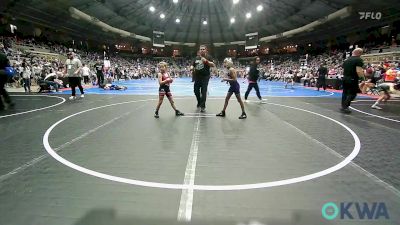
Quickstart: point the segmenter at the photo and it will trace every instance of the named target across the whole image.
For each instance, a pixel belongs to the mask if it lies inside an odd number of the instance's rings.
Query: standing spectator
[[[245,101],[247,101],[248,96],[253,87],[255,88],[256,94],[260,101],[261,102],[262,102],[262,98],[260,94],[259,87],[257,82],[259,77],[259,73],[258,66],[260,62],[260,59],[257,55],[254,60],[250,67],[248,79],[248,87],[246,92],[245,93]]]
[[[14,62],[13,68],[15,69],[16,73],[12,78],[12,80],[15,84],[16,89],[17,88],[20,88],[21,84],[21,80],[22,72],[23,69],[22,66],[19,66],[15,63]]]
[[[75,89],[78,85],[81,94],[80,98],[84,98],[84,92],[81,83],[81,76],[80,71],[81,73],[82,64],[80,60],[76,58],[75,59],[75,54],[72,52],[68,52],[70,53],[67,53],[68,58],[66,61],[66,66],[65,71],[68,76],[68,78],[72,93],[71,97],[68,99],[72,100],[76,99],[75,94]]]
[[[22,75],[24,86],[25,93],[26,92],[31,92],[31,77],[32,71],[31,73],[30,67],[27,63],[27,62],[24,61],[22,64]]]
[[[118,82],[121,78],[122,74],[121,70],[118,66],[117,64],[115,67],[115,77],[117,80]]]
[[[89,82],[90,70],[85,63],[84,65],[83,63],[82,71],[82,75],[84,79],[84,84],[88,84]]]

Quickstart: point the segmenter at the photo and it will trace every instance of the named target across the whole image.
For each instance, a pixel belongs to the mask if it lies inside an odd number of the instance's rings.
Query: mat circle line
[[[47,129],[43,137],[43,144],[46,150],[54,159],[67,166],[73,169],[89,175],[104,179],[127,184],[147,187],[167,189],[188,189],[210,191],[230,191],[245,190],[265,188],[287,185],[306,181],[318,178],[332,173],[341,169],[350,163],[359,153],[361,146],[360,140],[356,133],[344,124],[332,118],[315,112],[295,107],[273,103],[267,103],[267,104],[301,111],[316,115],[329,120],[345,128],[352,136],[354,140],[354,146],[352,152],[344,158],[344,160],[337,164],[324,170],[310,174],[298,177],[275,181],[248,184],[226,185],[191,185],[167,183],[152,182],[125,178],[98,172],[75,164],[65,159],[56,153],[49,144],[49,136],[52,130],[61,123],[70,118],[81,114],[95,110],[113,106],[134,103],[140,102],[155,101],[159,99],[144,99],[142,100],[137,100],[111,104],[96,107],[75,113],[60,120]],[[211,100],[219,99],[221,98],[208,98]],[[178,99],[190,99],[188,98],[175,98]]]
[[[46,96],[46,97],[62,99],[62,101],[53,105],[40,108],[26,111],[22,112],[16,113],[0,116],[0,119],[3,118],[14,116],[18,115],[25,114],[37,111],[39,111],[50,108],[63,104],[66,100],[65,98],[57,96],[45,95],[11,95],[9,96],[16,97],[22,97],[20,96],[27,97],[41,97]]]

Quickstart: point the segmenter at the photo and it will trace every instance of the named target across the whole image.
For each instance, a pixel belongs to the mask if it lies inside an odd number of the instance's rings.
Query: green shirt
[[[82,64],[80,60],[76,58],[75,58],[71,60],[69,59],[67,59],[65,64],[66,64],[67,71],[68,77],[81,77],[81,71],[80,71],[76,74],[73,73],[80,67],[82,67]]]

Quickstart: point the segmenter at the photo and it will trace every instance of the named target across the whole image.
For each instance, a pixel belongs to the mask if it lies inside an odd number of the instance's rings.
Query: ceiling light
[[[237,4],[239,1],[240,0],[233,0],[233,4]]]
[[[257,11],[262,11],[263,10],[263,6],[262,5],[258,5],[257,7]]]
[[[149,9],[152,13],[153,12],[155,11],[155,8],[152,6],[150,6]]]
[[[207,20],[204,20],[203,23],[203,25],[207,25]]]
[[[178,17],[175,21],[176,23],[180,23],[180,19]]]
[[[231,18],[230,21],[230,23],[235,23],[235,18]]]
[[[246,13],[246,17],[247,19],[251,18],[251,13]]]
[[[162,12],[162,14],[160,14],[160,18],[163,19],[165,18],[165,16]]]
[[[173,0],[173,3],[178,3],[178,0]]]

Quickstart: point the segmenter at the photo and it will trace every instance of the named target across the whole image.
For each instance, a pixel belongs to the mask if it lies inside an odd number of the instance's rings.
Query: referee
[[[363,53],[363,49],[357,48],[352,51],[352,56],[345,60],[343,64],[344,73],[343,80],[342,104],[341,112],[346,113],[351,113],[349,107],[351,103],[356,97],[358,93],[360,93],[359,87],[358,82],[359,84],[359,78],[365,78],[364,74],[363,65],[363,61],[360,57]]]

